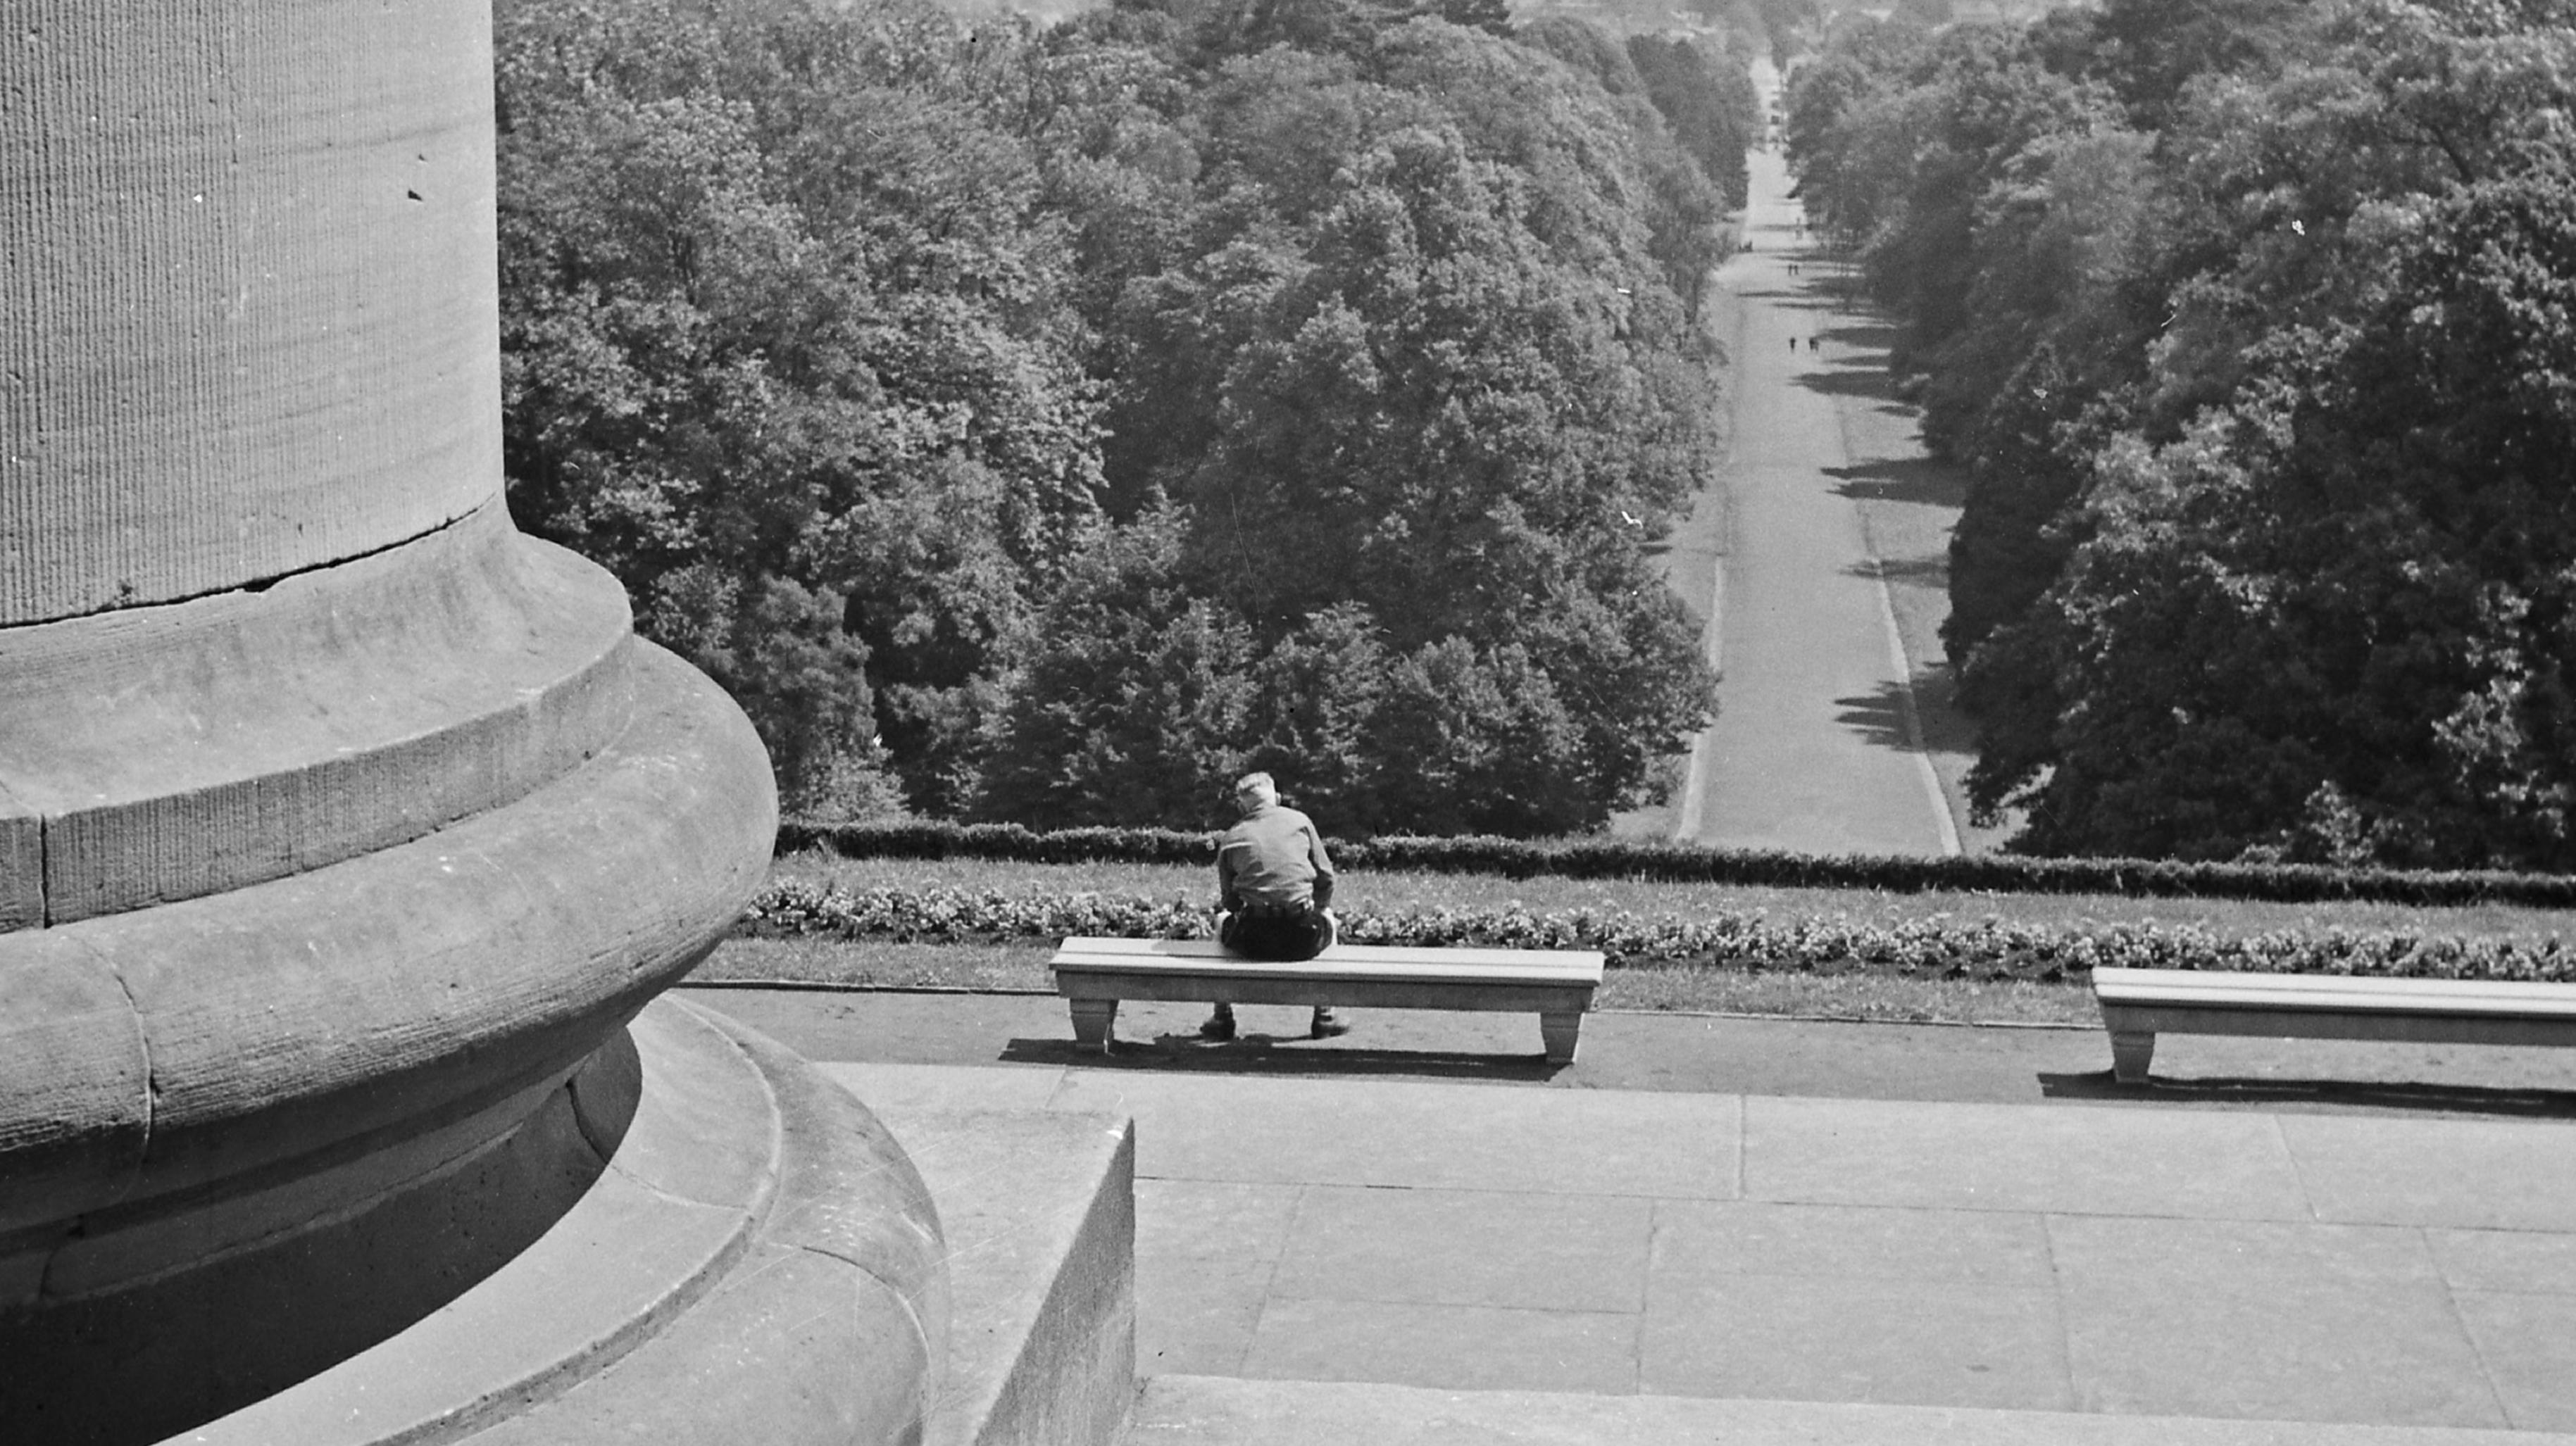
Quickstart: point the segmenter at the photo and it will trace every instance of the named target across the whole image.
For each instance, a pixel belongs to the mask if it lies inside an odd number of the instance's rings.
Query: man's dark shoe
[[[1310,1027],[1310,1036],[1317,1039],[1341,1036],[1348,1033],[1352,1027],[1347,1020],[1337,1017],[1330,1009],[1318,1008],[1314,1013]]]
[[[1237,1032],[1236,1021],[1230,1010],[1215,1013],[1200,1026],[1199,1033],[1204,1040],[1221,1042],[1235,1040]]]

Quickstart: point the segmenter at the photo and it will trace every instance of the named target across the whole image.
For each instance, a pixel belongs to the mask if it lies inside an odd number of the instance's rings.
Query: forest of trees
[[[1657,795],[1670,756],[1713,706],[1692,624],[1647,566],[1643,549],[1704,479],[1717,356],[1693,316],[1760,120],[1741,57],[1651,36],[1622,43],[1562,20],[1513,34],[1499,0],[1128,2],[1053,26],[960,23],[915,0],[806,5],[792,0],[501,0],[496,21],[508,496],[522,526],[601,560],[628,585],[643,633],[691,659],[740,698],[773,752],[788,809],[823,818],[915,813],[1057,824],[1206,824],[1234,772],[1269,766],[1338,831],[1569,833]]]
[[[1867,287],[1902,323],[1896,366],[1936,451],[1967,469],[1968,499],[1953,543],[1948,647],[1982,740],[1971,789],[1980,808],[2026,810],[2025,852],[2575,869],[2576,862],[2576,144],[2576,5],[2566,0],[2110,0],[2022,25],[1923,26],[1846,17],[1792,80],[1787,101],[1790,155],[1809,215],[1857,255]]]

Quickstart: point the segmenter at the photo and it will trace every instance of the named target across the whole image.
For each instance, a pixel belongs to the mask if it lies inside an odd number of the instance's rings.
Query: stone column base
[[[571,1082],[573,1122],[632,1117],[619,1136],[585,1138],[605,1154],[594,1184],[549,1230],[489,1277],[409,1328],[297,1385],[180,1437],[209,1446],[460,1441],[577,1443],[609,1441],[815,1443],[918,1441],[939,1390],[949,1319],[948,1271],[931,1199],[906,1154],[866,1108],[795,1055],[715,1013],[667,999],[651,1005]]]

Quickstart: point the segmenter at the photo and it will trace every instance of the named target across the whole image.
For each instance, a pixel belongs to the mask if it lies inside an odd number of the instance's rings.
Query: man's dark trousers
[[[1219,941],[1235,951],[1255,959],[1289,962],[1313,959],[1325,948],[1330,936],[1322,914],[1310,906],[1293,909],[1266,908],[1252,905],[1228,918]]]

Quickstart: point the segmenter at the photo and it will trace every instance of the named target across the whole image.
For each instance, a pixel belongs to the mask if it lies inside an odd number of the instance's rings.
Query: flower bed
[[[2548,939],[2462,938],[2337,930],[2283,930],[2232,938],[2192,927],[2123,923],[2077,928],[1941,916],[1889,925],[1828,918],[1774,920],[1761,911],[1719,911],[1703,917],[1641,916],[1622,910],[1531,911],[1514,907],[1385,911],[1356,906],[1337,910],[1346,943],[1380,945],[1598,949],[1617,967],[1703,967],[1808,971],[1877,970],[1928,977],[2055,981],[2103,966],[2440,978],[2564,981],[2576,979],[2576,950]],[[793,880],[773,883],[757,897],[741,929],[751,937],[819,936],[947,943],[1040,942],[1075,935],[1188,939],[1209,937],[1214,919],[1200,901],[1088,892],[824,887]]]

